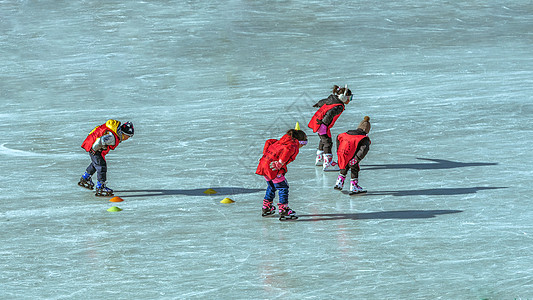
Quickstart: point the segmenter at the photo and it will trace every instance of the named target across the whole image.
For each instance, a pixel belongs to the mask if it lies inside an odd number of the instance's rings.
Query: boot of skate
[[[265,199],[263,201],[262,211],[262,215],[263,217],[274,214],[276,210],[275,206],[273,205],[273,201],[272,201]]]
[[[315,164],[316,166],[320,166],[323,165],[324,157],[324,151],[320,150],[317,150],[316,155],[316,159]]]
[[[113,196],[113,190],[107,187],[105,182],[98,181],[96,185],[96,189],[95,194],[97,196]]]
[[[358,185],[358,179],[352,179],[350,183],[350,191],[352,194],[356,194],[366,192],[362,187]]]
[[[345,176],[341,174],[339,174],[335,185],[334,189],[341,190],[343,189],[343,187],[345,180]]]
[[[78,181],[78,185],[91,190],[94,188],[94,183],[91,178],[91,175],[86,172],[81,176],[79,183]]]
[[[287,204],[281,204],[281,202],[278,206],[279,212],[279,219],[280,221],[287,220],[294,220],[299,218],[296,216],[296,212],[289,208]]]
[[[338,171],[340,170],[337,163],[333,161],[333,155],[331,154],[324,154],[323,171]]]

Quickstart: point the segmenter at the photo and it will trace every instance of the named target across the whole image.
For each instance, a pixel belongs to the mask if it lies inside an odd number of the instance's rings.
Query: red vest
[[[285,134],[279,141],[275,139],[270,139],[266,141],[263,152],[263,156],[260,160],[256,172],[256,174],[265,176],[272,180],[276,178],[279,175],[284,175],[287,171],[287,165],[295,159],[299,152],[299,141]],[[278,161],[281,160],[284,164],[280,170],[272,170],[270,167],[270,163],[274,161]]]
[[[99,126],[94,129],[91,132],[84,141],[81,146],[84,150],[85,149],[88,153],[92,147],[92,146],[97,139],[111,131],[115,138],[115,145],[108,145],[106,150],[102,150],[102,156],[105,160],[106,153],[107,155],[110,150],[114,150],[117,147],[120,142],[120,140],[116,132],[115,132],[111,129],[107,127],[107,123]]]
[[[347,133],[343,133],[338,136],[339,142],[337,152],[339,168],[343,170],[347,166],[349,161],[354,157],[358,145],[361,140],[369,137],[366,135],[351,135]]]
[[[317,132],[320,126],[317,122],[317,120],[322,120],[325,114],[331,109],[336,106],[337,106],[341,105],[344,111],[344,105],[340,103],[334,103],[336,104],[323,105],[313,116],[310,121],[308,125],[309,128],[313,129],[313,132]],[[334,116],[332,122],[328,125],[328,135],[331,136],[330,132],[329,134],[329,129],[334,125],[336,121],[340,116],[342,114],[337,114],[339,115]]]

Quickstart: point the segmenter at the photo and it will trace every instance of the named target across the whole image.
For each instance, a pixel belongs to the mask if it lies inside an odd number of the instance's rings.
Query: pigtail
[[[338,85],[334,85],[332,90],[332,94],[337,95],[339,94],[339,87]]]
[[[352,95],[352,94],[351,90],[345,87],[340,88],[338,85],[334,85],[332,93],[335,95],[344,95],[348,96]]]

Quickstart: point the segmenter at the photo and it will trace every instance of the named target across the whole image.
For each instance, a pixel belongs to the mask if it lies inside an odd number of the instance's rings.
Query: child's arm
[[[322,123],[326,125],[327,126],[329,126],[333,120],[335,116],[341,114],[343,110],[342,106],[338,105],[339,106],[336,106],[327,111],[322,120]]]
[[[359,162],[366,156],[369,150],[370,144],[367,138],[364,138],[360,143],[357,151],[355,154],[354,158]]]
[[[265,154],[267,150],[270,146],[271,145],[279,140],[274,139],[270,139],[266,141],[264,146],[263,153],[264,154]]]
[[[323,99],[319,101],[315,104],[314,103],[313,107],[318,107],[318,108],[322,106],[327,103],[328,98],[324,98],[326,99]]]
[[[279,160],[277,161],[272,161],[270,164],[271,169],[274,170],[279,170],[284,166],[286,165],[289,160],[290,160],[292,151],[291,152],[288,148],[284,148],[280,154],[279,156]]]
[[[288,162],[291,157],[292,151],[291,152],[288,148],[284,148],[280,154],[279,159],[280,162],[284,165]]]
[[[101,150],[105,150],[106,149],[108,145],[115,145],[115,138],[113,134],[112,133],[108,133],[95,140],[97,141],[92,145],[92,150],[96,152]]]

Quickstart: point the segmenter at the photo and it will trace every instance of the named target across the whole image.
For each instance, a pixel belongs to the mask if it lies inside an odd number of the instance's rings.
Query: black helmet
[[[134,135],[134,128],[132,123],[130,122],[126,122],[119,127],[119,131],[126,135],[130,136],[130,137]]]

